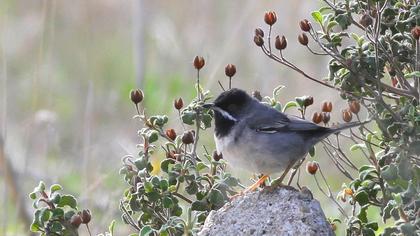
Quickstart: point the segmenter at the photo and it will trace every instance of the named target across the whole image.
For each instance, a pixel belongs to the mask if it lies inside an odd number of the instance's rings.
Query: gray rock
[[[197,234],[201,236],[214,235],[253,235],[257,236],[262,235],[266,236],[273,235],[334,235],[333,231],[322,210],[318,201],[313,199],[309,191],[300,192],[296,189],[280,187],[272,191],[257,191],[240,196],[217,211],[212,211],[207,218],[202,230]]]

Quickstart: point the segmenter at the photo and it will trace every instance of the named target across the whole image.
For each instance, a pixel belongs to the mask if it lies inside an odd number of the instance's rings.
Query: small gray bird
[[[319,126],[312,122],[282,113],[261,103],[242,90],[238,89],[231,89],[220,94],[212,104],[206,104],[205,106],[214,110],[215,122],[215,139],[217,151],[223,153],[223,157],[234,167],[238,166],[247,169],[256,173],[262,173],[264,176],[246,191],[252,191],[264,182],[269,175],[283,171],[283,173],[276,183],[280,184],[288,172],[297,162],[305,157],[309,151],[311,147],[331,134],[339,132],[341,130],[350,128],[362,124],[358,122],[350,123],[333,128]]]

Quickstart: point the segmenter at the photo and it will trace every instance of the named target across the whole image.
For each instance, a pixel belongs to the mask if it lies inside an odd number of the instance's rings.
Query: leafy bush
[[[305,19],[298,24],[302,32],[298,37],[298,42],[316,55],[329,57],[329,75],[324,79],[314,78],[286,57],[288,41],[284,36],[271,37],[277,18],[276,12],[267,12],[264,17],[268,32],[259,28],[255,30],[254,43],[272,60],[297,72],[308,79],[339,92],[342,98],[348,101],[349,106],[341,112],[344,123],[355,119],[361,121],[359,112],[362,106],[376,125],[375,131],[363,124],[356,130],[350,130],[350,135],[339,135],[355,144],[349,150],[360,153],[365,157],[365,165],[357,166],[344,150],[339,137],[326,139],[321,147],[348,180],[338,195],[334,195],[328,184],[328,176],[324,175],[321,166],[313,161],[307,163],[307,172],[312,174],[320,191],[335,203],[345,218],[347,235],[420,235],[419,223],[420,155],[420,44],[420,6],[417,1],[378,0],[372,1],[325,1],[325,6],[312,13],[313,23]],[[197,71],[196,86],[196,96],[186,107],[182,99],[175,99],[174,108],[178,110],[183,131],[176,131],[168,126],[168,117],[164,115],[147,115],[140,105],[144,98],[141,90],[133,90],[129,96],[136,107],[137,115],[133,117],[144,125],[138,132],[141,139],[138,156],[124,156],[120,172],[127,185],[120,203],[123,221],[136,231],[135,235],[191,235],[197,232],[210,211],[221,207],[242,187],[237,179],[225,171],[226,163],[220,155],[210,152],[204,146],[205,154],[198,153],[201,131],[210,128],[213,112],[202,105],[211,99],[210,92],[203,89],[200,84],[200,72],[206,63],[202,57],[196,57],[193,64]],[[49,196],[45,191],[45,185],[41,184],[30,196],[37,202],[44,202],[48,206],[36,210],[32,231],[44,233],[51,232],[58,233],[68,231],[77,232],[77,227],[70,223],[72,216],[78,216],[75,201],[62,202],[65,195],[58,197],[54,186]],[[306,117],[306,108],[314,103],[311,96],[299,97],[283,105],[277,99],[281,86],[275,89],[271,97],[263,97],[256,91],[253,96],[268,105],[283,111],[293,108],[299,109],[302,119]],[[330,121],[331,103],[326,101],[312,117],[313,122],[333,125]],[[367,215],[368,208],[378,208],[384,223],[392,220],[379,232],[378,217]],[[155,152],[166,154],[159,166],[152,166],[151,157]],[[229,87],[237,68],[229,64],[225,71],[229,79]],[[298,171],[303,159],[292,173],[289,184]],[[343,208],[347,203],[352,207],[350,213]],[[161,175],[153,174],[155,169],[161,169]],[[326,189],[321,186],[319,176],[326,185]],[[339,220],[332,220],[333,229]],[[311,149],[311,156],[315,155],[315,149]]]

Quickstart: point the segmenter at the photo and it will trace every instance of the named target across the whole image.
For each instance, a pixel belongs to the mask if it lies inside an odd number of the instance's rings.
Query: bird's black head
[[[234,88],[220,94],[216,99],[214,102],[214,106],[226,112],[230,115],[235,118],[237,118],[243,113],[245,108],[252,102],[252,98],[244,91],[239,89]],[[216,112],[219,109],[215,109]]]
[[[216,99],[213,104],[213,109],[215,112],[215,132],[217,136],[223,136],[228,134],[236,122],[244,115],[247,110],[248,106],[252,103],[253,99],[244,91],[239,89],[234,88],[220,94]]]

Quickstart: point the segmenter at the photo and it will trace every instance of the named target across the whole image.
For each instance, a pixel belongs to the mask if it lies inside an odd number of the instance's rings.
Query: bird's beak
[[[212,103],[206,103],[202,105],[203,108],[208,109],[212,109],[214,106],[214,104]]]

